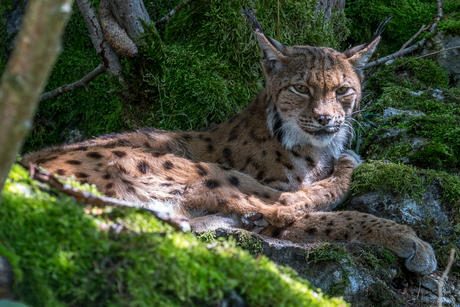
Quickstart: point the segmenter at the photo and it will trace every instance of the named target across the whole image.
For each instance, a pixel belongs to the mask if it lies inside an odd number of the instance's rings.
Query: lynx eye
[[[304,94],[309,92],[309,90],[307,86],[301,85],[297,84],[299,85],[295,85],[294,87],[297,92],[302,93]]]
[[[336,92],[337,94],[342,95],[346,93],[347,91],[348,93],[349,88],[347,87],[341,87],[337,89]]]

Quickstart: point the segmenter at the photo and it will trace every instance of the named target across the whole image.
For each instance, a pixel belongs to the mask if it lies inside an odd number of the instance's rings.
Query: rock
[[[370,246],[366,244],[352,243],[337,244],[333,243],[296,244],[288,241],[271,238],[238,230],[224,229],[217,229],[215,233],[217,237],[223,237],[227,238],[231,236],[236,239],[237,243],[241,246],[256,245],[258,249],[248,248],[254,253],[261,253],[278,264],[291,267],[303,278],[307,279],[311,284],[329,295],[342,297],[356,306],[375,306],[373,299],[369,294],[369,287],[387,288],[390,297],[395,296],[394,291],[388,289],[387,285],[391,284],[391,280],[399,273],[398,260],[375,268],[372,264],[377,263],[389,253],[396,259],[393,253],[388,251],[381,247]],[[245,240],[251,240],[249,244],[240,244]]]
[[[429,238],[433,242],[449,236],[453,235],[454,231],[449,221],[448,214],[442,209],[442,199],[441,195],[443,191],[439,184],[433,183],[423,194],[420,200],[412,199],[406,196],[402,197],[396,196],[389,192],[382,192],[374,191],[353,197],[347,204],[346,209],[359,211],[375,215],[379,217],[389,219],[401,224],[409,225],[416,230],[421,237]]]
[[[416,92],[409,90],[409,94],[413,96],[419,96],[423,94],[423,91],[418,91]]]
[[[380,146],[387,147],[392,145],[398,141],[407,138],[407,130],[405,129],[397,129],[381,128],[377,133],[373,135],[370,141],[370,143],[374,144],[378,144]]]
[[[66,144],[70,144],[83,141],[84,139],[85,141],[85,136],[83,132],[77,128],[73,129],[68,132],[68,135],[65,141]]]
[[[445,100],[445,97],[442,90],[438,89],[433,89],[431,93],[432,97],[436,99],[441,101]]]
[[[431,57],[436,60],[440,66],[447,70],[452,80],[458,84],[460,84],[460,49],[454,49],[447,51],[441,52]],[[457,35],[447,34],[444,32],[438,32],[426,42],[425,48],[422,51],[422,55],[448,48],[458,46],[460,45],[460,36]]]
[[[409,293],[417,297],[421,301],[432,305],[436,305],[438,301],[438,286],[440,279],[440,277],[434,274],[430,274],[422,277],[419,277],[417,282],[414,283],[408,290]],[[460,306],[460,302],[457,289],[454,284],[454,280],[448,277],[444,282],[443,289],[443,297],[442,306],[456,307]]]
[[[383,116],[384,118],[388,118],[393,116],[402,115],[407,115],[411,117],[416,117],[425,116],[427,115],[423,112],[419,111],[405,110],[401,110],[390,107],[383,111]]]

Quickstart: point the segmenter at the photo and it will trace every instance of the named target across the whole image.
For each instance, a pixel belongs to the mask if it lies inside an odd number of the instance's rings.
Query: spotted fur
[[[305,46],[286,46],[265,35],[253,15],[245,12],[254,22],[256,35],[263,56],[262,63],[266,79],[266,86],[252,101],[246,109],[220,125],[200,131],[171,132],[145,128],[134,132],[107,135],[81,143],[49,148],[25,156],[24,160],[36,163],[60,176],[75,175],[78,180],[94,184],[105,194],[146,206],[162,206],[189,217],[195,230],[203,230],[219,227],[241,227],[274,237],[295,242],[326,241],[355,241],[379,244],[394,251],[406,260],[406,267],[423,275],[436,269],[436,261],[431,247],[417,237],[411,228],[358,212],[331,212],[349,190],[353,170],[361,161],[356,154],[345,149],[352,137],[351,117],[361,98],[362,67],[374,51],[380,38],[381,29],[370,42],[341,53],[329,48]]]

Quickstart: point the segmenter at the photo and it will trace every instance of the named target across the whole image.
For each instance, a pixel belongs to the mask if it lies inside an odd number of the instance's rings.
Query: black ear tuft
[[[255,29],[258,30],[263,33],[263,32],[259,23],[256,18],[252,13],[252,12],[243,8],[240,10],[249,18],[250,18],[253,23]]]
[[[385,25],[386,25],[393,16],[391,15],[389,15],[385,20],[380,23],[375,33],[374,38],[376,38],[376,37],[381,35],[383,33]]]
[[[349,59],[350,63],[354,66],[356,70],[362,70],[372,55],[375,51],[379,41],[380,41],[380,36],[384,29],[384,27],[393,16],[388,16],[378,27],[373,38],[368,42],[362,45],[354,47],[351,49],[344,51],[343,54]]]
[[[389,15],[389,16],[385,18],[385,20],[380,23],[375,33],[373,38],[372,38],[368,44],[373,41],[383,33],[385,25],[386,25],[393,16],[391,15]]]

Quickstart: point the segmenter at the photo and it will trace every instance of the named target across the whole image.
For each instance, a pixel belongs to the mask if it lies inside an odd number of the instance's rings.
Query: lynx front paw
[[[431,246],[427,243],[423,241],[418,238],[414,238],[412,242],[413,248],[412,255],[407,258],[405,262],[406,267],[410,270],[416,273],[423,275],[429,274],[435,270],[437,266],[437,261],[435,255]]]
[[[339,158],[339,163],[343,161],[344,160],[352,162],[354,166],[355,167],[359,166],[363,161],[360,156],[353,151],[351,150],[346,150]]]
[[[305,205],[291,205],[289,206],[279,206],[274,208],[270,213],[270,214],[265,216],[271,225],[278,227],[283,227],[288,225],[292,223],[301,217],[305,216]]]

